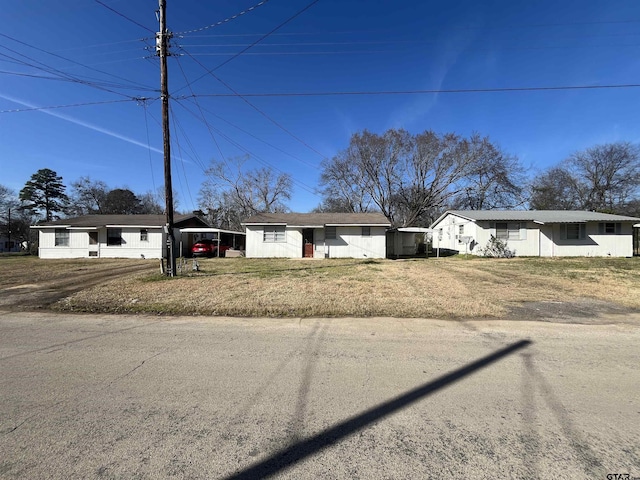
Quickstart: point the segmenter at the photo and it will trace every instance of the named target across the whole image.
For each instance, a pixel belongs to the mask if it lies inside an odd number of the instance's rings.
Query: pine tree
[[[63,212],[68,204],[68,199],[65,193],[65,186],[62,182],[62,177],[58,175],[55,171],[45,168],[39,170],[31,176],[30,180],[26,182],[25,186],[20,192],[19,197],[22,203],[21,209],[33,215],[41,215],[44,211],[45,221],[51,221],[59,217],[54,214]]]

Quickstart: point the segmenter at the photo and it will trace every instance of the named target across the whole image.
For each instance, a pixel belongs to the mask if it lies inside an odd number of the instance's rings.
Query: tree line
[[[439,133],[429,130],[414,135],[402,129],[391,129],[381,134],[364,131],[353,134],[347,147],[321,163],[320,190],[322,199],[315,212],[382,212],[394,226],[428,226],[444,211],[450,209],[498,209],[585,210],[640,216],[640,151],[637,145],[621,142],[598,145],[572,154],[566,159],[533,176],[518,157],[505,151],[488,137],[475,134],[466,137],[453,133]],[[223,228],[240,229],[242,219],[259,212],[287,212],[287,202],[291,197],[293,182],[289,174],[278,174],[271,168],[245,170],[245,158],[223,161],[213,161],[200,192],[200,207],[210,213],[209,222]]]
[[[585,210],[640,216],[640,150],[638,145],[627,142],[606,143],[575,152],[560,162],[532,176],[518,157],[505,151],[489,137],[475,134],[466,137],[453,133],[439,133],[429,130],[414,134],[402,129],[390,129],[381,134],[365,131],[353,133],[346,148],[322,162],[319,193],[322,199],[314,212],[381,212],[396,226],[428,226],[446,209],[492,209]],[[8,213],[12,212],[11,225],[16,239],[23,242],[28,238],[29,226],[40,220],[52,220],[66,215],[163,213],[163,195],[149,192],[139,195],[126,188],[111,188],[101,181],[84,176],[73,182],[68,195],[61,177],[51,169],[41,169],[33,175],[18,195],[0,184],[0,234],[5,236],[9,228]],[[212,160],[199,192],[198,203],[211,225],[224,229],[241,230],[243,220],[257,212],[288,212],[294,184],[292,177],[271,167],[247,168],[248,157]]]
[[[127,188],[109,188],[105,182],[87,177],[82,177],[70,184],[70,191],[67,195],[67,188],[62,179],[55,171],[45,168],[34,173],[18,194],[5,186],[0,185],[0,235],[20,243],[29,243],[31,238],[30,226],[40,221],[50,221],[65,217],[72,217],[91,214],[162,214],[165,210],[161,206],[162,196],[151,191],[138,195]]]

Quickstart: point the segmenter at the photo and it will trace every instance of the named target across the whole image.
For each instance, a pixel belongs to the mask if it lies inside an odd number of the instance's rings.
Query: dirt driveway
[[[13,259],[1,258],[0,263],[3,273],[0,283],[0,309],[7,310],[29,311],[49,308],[52,304],[77,292],[120,278],[124,278],[134,274],[155,272],[159,265],[153,260],[140,261],[136,260],[87,260],[59,261],[55,260],[43,262],[36,258],[21,258]]]

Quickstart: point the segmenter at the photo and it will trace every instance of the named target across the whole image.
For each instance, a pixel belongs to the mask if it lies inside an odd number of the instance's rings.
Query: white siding
[[[336,239],[331,239],[325,240],[325,248],[330,258],[385,258],[386,252],[386,240],[385,227],[371,227],[370,232],[370,236],[362,236],[362,227],[358,226],[351,227],[336,227]]]
[[[314,229],[314,258],[321,258],[327,257],[334,258],[385,258],[386,241],[385,236],[385,227],[370,227],[371,236],[362,237],[362,227],[337,227],[336,229],[336,239],[325,239],[324,229]],[[263,242],[263,226],[246,226],[246,257],[251,258],[271,258],[275,257],[288,258],[302,258],[302,227],[286,228],[285,242]]]
[[[302,232],[300,228],[295,229],[285,228],[285,242],[264,242],[263,239],[264,226],[246,226],[246,257],[251,258],[272,258],[276,257],[287,258],[302,258]]]
[[[599,234],[599,222],[587,222],[586,227],[586,234],[584,239],[578,240],[561,240],[560,224],[541,225],[531,222],[521,222],[520,239],[508,239],[507,246],[514,251],[517,256],[598,256],[629,257],[633,255],[632,234],[632,224],[622,222],[620,234]],[[464,235],[470,235],[474,241],[470,254],[479,254],[479,250],[487,245],[491,235],[496,235],[495,222],[482,221],[476,222],[469,221],[455,215],[449,214],[434,226],[434,248],[438,247],[438,229],[442,228],[442,239],[440,243],[440,247],[464,252],[464,244],[458,244],[456,237],[460,223],[465,225]],[[526,224],[526,232],[521,228]]]
[[[144,242],[140,241],[140,228],[122,227],[122,246],[107,246],[107,229],[98,229],[98,245],[93,247],[98,253],[98,257],[107,258],[141,258],[143,254],[145,258],[162,258],[162,249],[164,242],[164,234],[160,228],[148,229],[148,241]],[[39,258],[89,258],[89,230],[69,230],[69,246],[55,246],[55,229],[41,229],[39,233]]]

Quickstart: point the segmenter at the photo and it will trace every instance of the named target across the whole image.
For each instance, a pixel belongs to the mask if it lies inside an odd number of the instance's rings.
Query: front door
[[[313,229],[303,229],[302,233],[303,239],[303,258],[313,258],[314,254],[314,240]]]
[[[99,251],[98,232],[96,231],[91,231],[93,232],[88,232],[89,238],[89,254],[88,252],[89,257],[98,257],[99,255]]]

